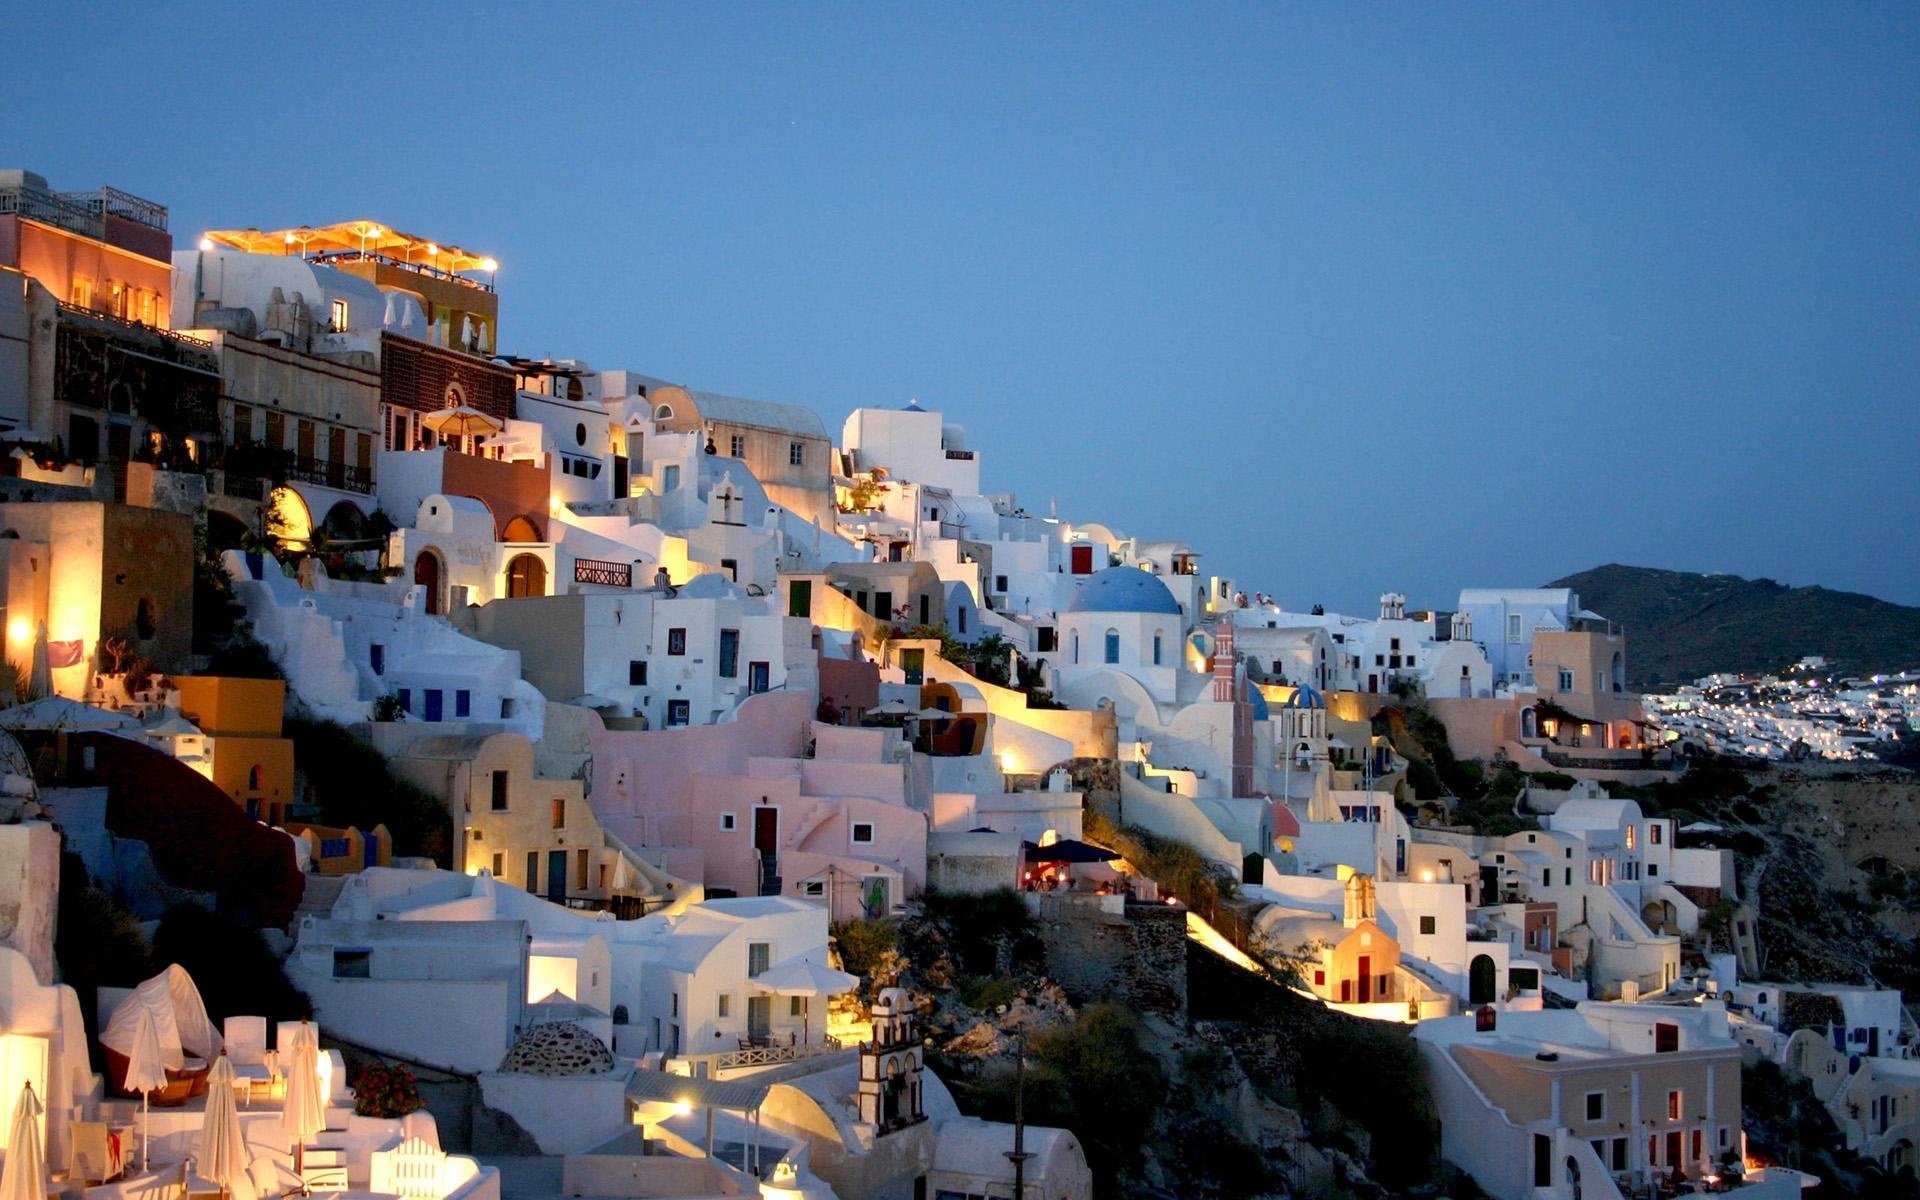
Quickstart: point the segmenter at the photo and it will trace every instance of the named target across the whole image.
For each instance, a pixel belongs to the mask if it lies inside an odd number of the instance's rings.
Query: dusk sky
[[[1383,589],[1446,608],[1462,585],[1531,585],[1608,561],[1814,582],[1920,604],[1920,5],[1395,6],[553,5],[372,6],[332,3],[289,18],[284,7],[33,5],[12,13],[4,165],[36,169],[61,191],[113,185],[168,204],[180,248],[205,229],[370,219],[499,258],[503,349],[643,371],[701,388],[811,405],[836,433],[850,408],[919,402],[966,426],[990,488],[1151,539],[1188,538],[1216,571],[1283,602],[1368,612]]]

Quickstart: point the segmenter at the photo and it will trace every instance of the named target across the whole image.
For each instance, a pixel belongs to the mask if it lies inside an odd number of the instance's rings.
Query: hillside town
[[[648,375],[649,364],[518,356],[483,230],[402,231],[372,218],[264,230],[237,195],[229,228],[179,236],[162,201],[0,170],[0,598],[9,662],[0,717],[0,1103],[4,1198],[255,1200],[286,1194],[496,1200],[551,1196],[891,1200],[1202,1195],[1482,1195],[1504,1200],[1611,1200],[1708,1192],[1781,1200],[1814,1188],[1911,1187],[1920,1132],[1920,1026],[1889,981],[1769,977],[1767,915],[1743,849],[1689,821],[1675,800],[1715,755],[1856,760],[1915,722],[1914,679],[1714,681],[1659,699],[1628,690],[1629,633],[1570,591],[1501,580],[1416,602],[1382,578],[1377,610],[1297,612],[1207,566],[1206,531],[1124,530],[1035,501],[1046,480],[1001,480],[953,407],[899,398],[831,413]],[[1790,1093],[1832,1134],[1817,1163],[1760,1114]]]
[[[1766,760],[1856,762],[1878,758],[1881,752],[1920,731],[1920,675],[1910,671],[1876,674],[1867,678],[1834,678],[1821,657],[1809,656],[1784,673],[1751,677],[1721,674],[1703,678],[1668,695],[1646,695],[1648,719],[1665,732],[1667,742],[1680,748]]]

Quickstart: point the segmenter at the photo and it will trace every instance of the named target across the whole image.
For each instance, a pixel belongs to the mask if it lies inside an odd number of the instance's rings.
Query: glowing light
[[[489,273],[496,272],[499,265],[495,259],[490,257],[484,259],[481,264],[481,268]]]
[[[433,243],[429,243],[426,248],[426,252],[429,257],[437,257],[440,252],[439,247]]]
[[[214,244],[211,238],[203,236],[198,243],[198,249],[203,252],[210,251],[214,248]]]
[[[33,637],[33,626],[26,618],[16,617],[8,624],[7,629],[9,639],[15,642],[30,642]]]
[[[680,1116],[686,1116],[691,1112],[692,1106],[689,1101],[683,1100],[675,1102],[674,1109],[675,1113]]]
[[[1430,869],[1423,869],[1420,873],[1420,880],[1424,883],[1431,883],[1434,879],[1434,872]]]
[[[1011,751],[1001,752],[1000,759],[1000,764],[1003,772],[1012,773],[1016,770],[1016,759],[1014,755]]]

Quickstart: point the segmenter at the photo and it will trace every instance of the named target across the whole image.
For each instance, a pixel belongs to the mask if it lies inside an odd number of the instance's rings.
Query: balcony
[[[23,185],[0,190],[0,214],[15,214],[98,240],[105,240],[104,219],[109,216],[130,221],[162,233],[168,229],[168,209],[164,206],[110,187],[103,187],[96,192],[59,193]]]
[[[968,450],[945,450],[945,459],[952,461],[973,461],[975,457],[975,452]]]
[[[318,252],[305,256],[308,262],[327,265],[366,264],[403,270],[428,278],[440,280],[491,294],[495,289],[491,283],[484,283],[426,263],[410,262],[377,252],[352,250]]]
[[[574,563],[574,582],[620,588],[630,588],[632,584],[632,564],[601,560],[577,558]]]
[[[798,1061],[840,1052],[844,1047],[838,1038],[831,1035],[823,1035],[823,1040],[817,1042],[793,1043],[786,1045],[769,1044],[759,1045],[743,1044],[739,1050],[718,1053],[710,1056],[713,1071],[737,1070]]]
[[[341,462],[303,457],[294,457],[286,468],[285,477],[288,481],[304,483],[363,494],[370,494],[375,490],[371,470]]]

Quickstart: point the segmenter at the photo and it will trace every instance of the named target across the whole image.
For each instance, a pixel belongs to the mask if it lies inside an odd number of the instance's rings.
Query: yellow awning
[[[408,263],[435,267],[444,271],[486,270],[492,259],[451,245],[399,231],[379,221],[356,220],[321,226],[305,226],[275,230],[246,229],[208,231],[205,236],[214,243],[258,254],[318,253],[342,251],[376,253]]]

